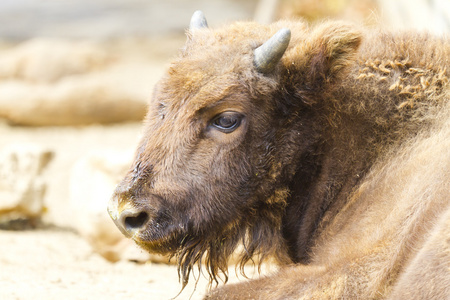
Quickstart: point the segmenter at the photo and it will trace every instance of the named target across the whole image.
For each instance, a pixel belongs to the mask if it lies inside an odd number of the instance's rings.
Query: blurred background
[[[395,30],[409,29],[426,30],[438,35],[445,35],[450,30],[450,0],[164,0],[0,0],[0,299],[117,299],[145,297],[152,299],[168,299],[177,295],[180,287],[175,267],[164,258],[146,254],[121,236],[106,214],[107,202],[115,186],[128,168],[141,131],[141,121],[153,86],[185,40],[185,31],[193,12],[199,8],[205,13],[211,28],[237,20],[255,20],[262,23],[269,23],[280,18],[301,18],[311,23],[326,19],[344,19],[364,26],[389,28]],[[199,299],[205,290],[206,282],[201,280],[192,299]],[[176,299],[189,299],[194,289],[193,283]]]

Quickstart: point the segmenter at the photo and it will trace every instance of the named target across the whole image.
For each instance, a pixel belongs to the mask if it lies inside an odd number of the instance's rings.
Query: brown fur
[[[203,262],[212,281],[222,272],[226,274],[227,260],[239,243],[243,243],[242,266],[257,254],[263,259],[274,254],[281,264],[289,264],[272,276],[215,289],[207,299],[335,299],[339,298],[386,299],[441,299],[450,297],[450,235],[449,231],[450,133],[449,69],[450,41],[428,35],[411,33],[362,32],[349,25],[337,22],[327,22],[311,28],[300,22],[283,21],[267,26],[250,23],[237,23],[217,30],[203,29],[190,33],[186,46],[155,89],[145,124],[145,132],[132,169],[116,190],[110,209],[118,215],[126,209],[143,210],[150,218],[132,237],[144,249],[176,256],[184,286],[194,265]],[[253,51],[284,26],[293,31],[290,45],[276,69],[269,75],[260,74],[253,66]],[[240,127],[231,133],[220,132],[211,126],[212,119],[224,111],[235,111],[245,116]]]

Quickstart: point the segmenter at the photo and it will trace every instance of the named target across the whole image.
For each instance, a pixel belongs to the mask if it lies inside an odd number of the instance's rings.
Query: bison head
[[[282,216],[289,199],[289,193],[294,175],[307,176],[321,142],[322,122],[320,103],[351,56],[359,43],[359,35],[345,26],[341,28],[324,25],[311,37],[307,37],[307,27],[302,23],[281,22],[267,27],[251,23],[238,23],[215,31],[208,28],[202,14],[198,11],[192,19],[187,41],[178,58],[155,87],[146,118],[144,132],[132,167],[115,192],[108,209],[111,216],[121,231],[146,250],[176,256],[185,286],[194,263],[204,261],[213,281],[221,270],[226,274],[228,257],[234,252],[236,245],[243,243],[242,265],[256,254],[264,256],[275,253],[282,260],[286,253],[282,235]],[[290,30],[284,27],[295,27],[296,34],[292,41]]]

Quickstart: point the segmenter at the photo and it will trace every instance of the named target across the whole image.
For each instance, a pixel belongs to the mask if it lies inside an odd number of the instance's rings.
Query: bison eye
[[[234,112],[225,112],[217,116],[212,120],[211,125],[215,128],[224,133],[230,133],[232,132],[240,126],[243,117],[241,114]]]

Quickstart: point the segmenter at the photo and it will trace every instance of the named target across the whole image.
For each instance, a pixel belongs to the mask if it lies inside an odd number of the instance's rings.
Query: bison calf
[[[201,11],[193,15],[186,45],[155,88],[145,123],[145,132],[130,171],[117,188],[109,206],[109,213],[121,231],[146,250],[176,256],[184,287],[195,264],[200,263],[205,266],[212,282],[217,281],[218,274],[227,272],[227,260],[239,244],[244,244],[239,263],[243,265],[256,255],[262,260],[274,256],[283,267],[274,275],[234,285],[226,285],[210,292],[208,299],[450,299],[450,104],[449,97],[450,43],[448,39],[413,33],[364,32],[341,22],[326,22],[311,28],[302,22],[281,21],[268,26],[245,22],[237,23],[215,30],[209,29]]]

